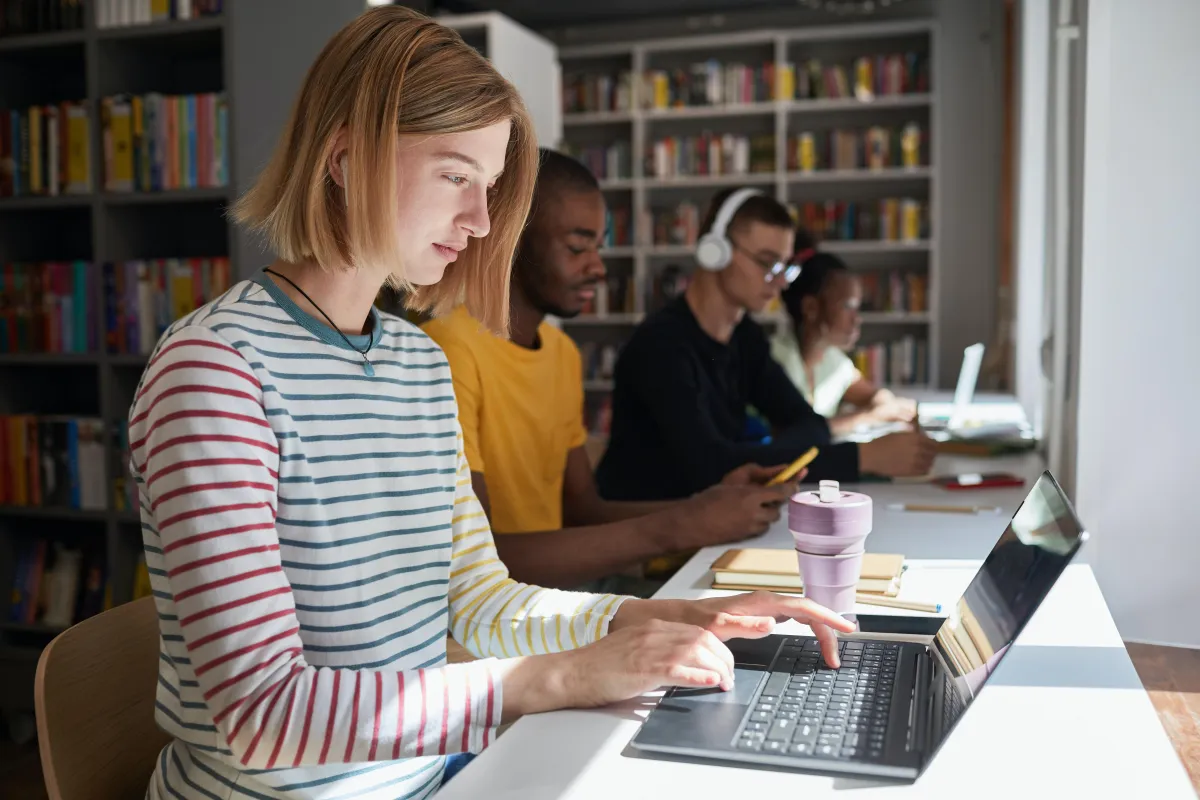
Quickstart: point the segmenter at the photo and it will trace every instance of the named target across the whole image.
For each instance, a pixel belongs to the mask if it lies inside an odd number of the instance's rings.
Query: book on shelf
[[[18,415],[0,415],[0,505],[99,510],[106,509],[107,483],[104,470],[105,426],[102,420],[82,417]]]
[[[867,102],[879,97],[930,92],[929,60],[927,55],[911,51],[904,53],[865,55],[839,64],[823,64],[821,60],[813,58],[797,62],[785,62],[780,68],[778,96],[782,99],[810,100],[823,99],[854,99]]]
[[[111,597],[108,587],[103,554],[95,549],[85,550],[69,546],[63,542],[38,538],[31,541],[20,541],[15,548],[15,562],[8,612],[8,622],[29,625],[38,625],[61,630],[111,607]]]
[[[700,62],[696,62],[685,68],[647,70],[642,73],[637,83],[638,102],[641,108],[659,110],[676,108],[739,104],[770,101],[776,96],[775,83],[776,65],[772,60],[755,65],[742,63],[725,64],[715,58]]]
[[[99,28],[122,27],[174,20],[189,20],[207,16],[220,15],[223,11],[223,0],[93,0],[96,6],[96,23]]]
[[[606,211],[605,229],[600,246],[606,248],[629,246],[632,241],[633,235],[631,227],[631,213],[629,207],[608,207]]]
[[[865,312],[905,312],[916,313],[928,311],[928,283],[926,274],[894,270],[886,272],[867,272],[858,276],[862,290],[862,299],[860,309]]]
[[[889,385],[901,386],[927,384],[929,379],[928,348],[926,340],[909,335],[889,342],[878,342],[857,347],[851,355],[856,367],[865,378],[878,386]]]
[[[610,314],[621,313],[629,314],[634,312],[635,293],[632,288],[633,280],[631,275],[609,274],[604,280],[597,283],[593,297],[585,301],[581,313],[585,315],[592,315],[603,316]]]
[[[85,12],[86,0],[0,0],[0,37],[84,29],[85,25]]]
[[[833,200],[790,203],[788,208],[797,224],[802,225],[820,240],[851,241],[888,241],[914,243],[931,238],[929,202],[916,198],[883,198],[870,201],[851,201]]]
[[[632,176],[632,153],[629,141],[620,140],[607,145],[575,146],[570,143],[563,143],[563,152],[575,158],[585,165],[598,180],[607,180],[626,179]]]
[[[101,101],[104,189],[111,192],[152,191],[226,186],[228,182],[229,161],[228,146],[228,107],[225,93],[219,92],[184,95],[157,94],[109,96]]]
[[[10,263],[0,265],[0,354],[43,353],[54,354],[99,352],[95,323],[97,299],[95,272],[87,261],[70,262]]]
[[[611,343],[602,343],[594,341],[584,341],[579,344],[581,358],[585,380],[591,381],[602,380],[611,380],[614,374],[617,358],[619,354],[619,347]]]
[[[824,170],[880,170],[890,168],[916,168],[926,162],[927,143],[921,125],[915,121],[902,126],[887,126],[877,125],[862,129],[837,129],[821,131],[804,131],[789,137],[786,153],[788,171],[809,173]]]
[[[633,106],[633,73],[627,70],[614,73],[587,74],[575,73],[567,73],[563,79],[562,100],[564,113],[618,112],[631,110]]]
[[[611,393],[606,393],[590,415],[590,419],[585,419],[585,426],[591,436],[606,437],[611,434],[612,407],[612,398]]]
[[[90,120],[85,101],[65,101],[61,103],[20,108],[0,109],[0,197],[55,196],[66,194],[84,194],[92,191],[90,161]]]
[[[767,134],[752,136],[731,133],[719,134],[706,132],[693,136],[667,136],[654,141],[648,148],[645,160],[645,175],[661,179],[685,176],[736,175],[773,172],[775,165],[775,140],[773,135]]]
[[[149,354],[168,326],[173,322],[207,303],[228,289],[231,284],[230,264],[228,257],[198,258],[143,259],[103,264],[102,269],[105,314],[104,319],[105,346],[108,353]]]
[[[689,200],[685,200],[670,208],[649,208],[644,210],[643,217],[642,230],[649,234],[651,243],[658,245],[694,246],[698,240],[701,209],[697,204]]]

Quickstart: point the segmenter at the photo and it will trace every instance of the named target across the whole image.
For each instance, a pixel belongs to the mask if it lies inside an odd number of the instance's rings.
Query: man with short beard
[[[571,339],[544,320],[549,315],[567,319],[579,314],[607,273],[598,252],[604,236],[605,202],[595,178],[582,164],[564,155],[543,149],[532,209],[515,258],[510,296],[511,336],[503,340],[486,331],[461,307],[424,328],[443,349],[450,363],[473,487],[491,521],[500,557],[515,579],[554,587],[606,586],[644,595],[655,583],[629,579],[647,562],[713,544],[732,542],[764,531],[779,515],[782,503],[795,489],[795,483],[769,488],[764,485],[781,467],[739,466],[714,485],[684,500],[661,502],[612,502],[599,497],[585,445],[581,356]]]

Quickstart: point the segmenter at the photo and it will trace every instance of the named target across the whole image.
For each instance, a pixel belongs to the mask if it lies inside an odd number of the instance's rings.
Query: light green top
[[[815,389],[809,385],[798,343],[790,326],[781,326],[771,340],[771,355],[781,366],[789,378],[816,412],[826,417],[836,417],[847,389],[859,379],[859,372],[850,358],[836,347],[829,347],[814,368]]]

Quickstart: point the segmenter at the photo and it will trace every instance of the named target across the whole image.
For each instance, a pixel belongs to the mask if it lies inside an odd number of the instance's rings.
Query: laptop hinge
[[[909,752],[923,753],[926,748],[931,686],[931,662],[929,654],[922,650],[914,654],[915,664],[913,689],[910,702],[906,748]]]

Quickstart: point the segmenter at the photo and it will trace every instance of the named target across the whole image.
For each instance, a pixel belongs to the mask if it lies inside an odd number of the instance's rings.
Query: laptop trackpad
[[[674,748],[724,749],[730,746],[755,694],[767,673],[761,670],[735,669],[735,687],[726,693],[718,689],[675,689],[668,693],[648,717],[634,739],[635,744],[667,746]]]
[[[744,705],[750,703],[758,688],[760,681],[767,673],[760,670],[735,668],[734,679],[734,687],[729,691],[723,691],[719,688],[675,688],[664,701],[685,699],[690,702],[719,703],[723,704],[734,703]]]

